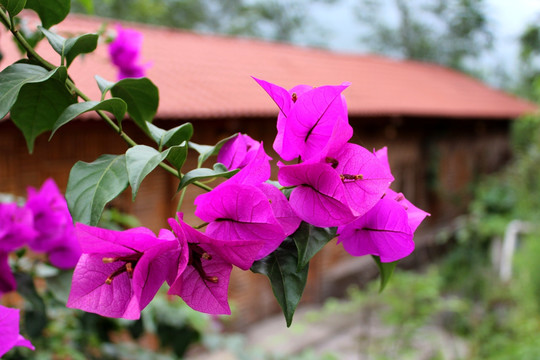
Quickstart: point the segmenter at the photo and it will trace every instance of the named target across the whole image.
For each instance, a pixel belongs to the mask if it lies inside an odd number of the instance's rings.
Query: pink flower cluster
[[[285,160],[298,160],[298,164],[288,165],[278,163],[279,169],[278,178],[281,185],[294,188],[290,195],[289,202],[294,211],[302,220],[319,227],[338,227],[338,240],[351,255],[360,256],[369,254],[379,256],[382,262],[392,262],[407,256],[414,250],[413,233],[428,213],[415,207],[401,194],[397,194],[389,188],[393,178],[388,161],[386,147],[374,153],[358,145],[348,142],[352,135],[352,129],[348,122],[347,107],[342,93],[350,84],[346,83],[336,86],[323,86],[315,88],[305,85],[296,86],[289,91],[263,80],[255,79],[274,101],[280,110],[277,126],[278,132],[273,145],[275,151]]]
[[[116,25],[116,37],[109,45],[108,51],[112,62],[118,69],[118,80],[126,78],[137,78],[144,77],[146,69],[149,65],[140,63],[140,57],[143,39],[143,35],[138,31],[131,29],[125,29],[120,25]]]
[[[41,253],[47,253],[51,264],[62,269],[74,268],[81,254],[81,250],[76,237],[72,219],[68,209],[66,201],[52,179],[47,179],[39,191],[33,188],[28,188],[28,195],[26,204],[22,207],[15,203],[0,203],[0,295],[16,289],[16,283],[8,262],[9,253],[26,245],[34,251]]]
[[[255,79],[279,107],[277,126],[278,132],[273,147],[284,161],[298,160],[295,164],[278,163],[278,179],[281,186],[292,189],[289,198],[277,187],[270,183],[270,157],[266,154],[262,143],[240,134],[225,144],[218,155],[218,160],[230,170],[241,169],[236,174],[210,191],[197,197],[195,214],[208,224],[204,233],[186,224],[179,213],[177,220],[169,219],[170,229],[162,229],[157,236],[147,229],[139,228],[120,232],[76,224],[76,231],[83,253],[75,270],[68,306],[111,317],[140,318],[140,312],[152,299],[164,282],[169,284],[168,294],[180,296],[192,309],[211,314],[230,314],[227,294],[230,274],[233,266],[247,270],[257,261],[274,252],[287,237],[295,232],[303,221],[319,227],[338,227],[339,241],[350,254],[357,256],[370,254],[379,256],[382,262],[393,262],[410,254],[414,250],[413,233],[428,214],[412,205],[404,196],[388,189],[393,179],[386,154],[386,147],[374,153],[349,142],[353,128],[348,124],[347,107],[342,93],[350,84],[313,88],[304,84],[288,90],[262,80]]]

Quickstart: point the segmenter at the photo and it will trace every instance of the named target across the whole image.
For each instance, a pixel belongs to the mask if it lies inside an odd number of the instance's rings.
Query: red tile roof
[[[343,54],[259,40],[199,34],[183,31],[137,24],[124,24],[125,27],[135,28],[144,34],[143,61],[152,62],[147,75],[160,89],[160,105],[157,116],[164,118],[204,118],[258,116],[274,116],[277,112],[275,105],[250,76],[255,76],[288,88],[302,83],[316,86],[351,81],[352,85],[344,92],[348,104],[350,116],[424,116],[466,118],[513,118],[536,108],[532,104],[491,88],[477,80],[452,70],[436,65],[411,61],[399,61],[377,56]],[[95,73],[109,80],[115,80],[116,72],[109,60],[105,44],[100,44],[96,53],[75,60],[71,67],[72,76],[78,85],[94,99],[99,100],[99,93],[93,77]],[[58,33],[67,36],[97,31],[107,20],[111,26],[116,20],[70,15],[67,20],[55,28]],[[0,48],[5,55],[0,67],[10,65],[18,56],[9,36],[0,33]],[[59,63],[59,58],[45,41],[38,48],[52,63]]]

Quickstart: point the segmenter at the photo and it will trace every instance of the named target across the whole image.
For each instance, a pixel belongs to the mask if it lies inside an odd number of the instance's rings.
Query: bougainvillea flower
[[[0,305],[0,357],[1,357],[14,347],[26,347],[34,351],[35,349],[31,342],[23,337],[19,332],[19,324],[20,318],[19,309],[10,308]]]
[[[148,65],[135,64],[128,67],[123,67],[119,68],[118,79],[119,80],[127,78],[140,78],[145,76]]]
[[[220,150],[217,157],[217,162],[222,163],[229,170],[244,168],[255,156],[261,146],[261,143],[256,141],[249,136],[244,134],[238,134],[238,135],[224,144]]]
[[[283,151],[283,134],[285,130],[286,119],[287,119],[290,109],[299,96],[308,91],[313,89],[313,87],[308,85],[297,85],[288,91],[281,87],[263,80],[252,77],[267,93],[271,97],[278,107],[280,111],[278,114],[277,123],[277,129],[278,131],[273,146],[274,150],[280,155]]]
[[[263,183],[269,179],[271,174],[271,169],[269,161],[272,159],[265,152],[262,142],[248,163],[236,174],[224,183],[219,186],[233,183],[237,184],[252,185],[257,185]]]
[[[375,156],[384,164],[384,166],[388,168],[388,171],[390,171],[390,167],[388,157],[387,147],[386,146],[376,151],[374,151]]]
[[[133,29],[124,29],[121,25],[116,25],[116,37],[109,45],[109,55],[112,62],[119,70],[118,80],[129,77],[132,78],[142,77],[145,75],[145,71],[148,65],[140,65],[140,57],[143,39],[143,34]]]
[[[230,309],[227,298],[229,279],[233,264],[245,270],[250,268],[263,243],[259,241],[241,240],[229,240],[225,241],[213,239],[194,229],[182,221],[182,214],[178,214],[179,220],[169,219],[169,223],[181,244],[187,242],[189,250],[189,259],[186,268],[179,272],[168,293],[180,296],[192,309],[210,314],[230,314]]]
[[[51,250],[53,248],[62,244],[65,239],[66,231],[73,229],[72,219],[65,199],[52,179],[47,179],[39,190],[30,187],[27,189],[28,197],[25,207],[33,212],[34,218],[34,228],[39,233],[29,245],[33,250],[42,252]],[[67,233],[73,237],[68,241],[76,241],[73,231]]]
[[[263,183],[256,186],[267,196],[275,217],[283,229],[286,236],[288,236],[295,232],[300,225],[301,220],[291,206],[285,195],[276,187],[268,183]]]
[[[29,187],[28,190],[28,198],[25,207],[33,212],[34,229],[39,233],[28,243],[31,249],[38,252],[46,252],[50,255],[49,259],[53,265],[65,269],[74,267],[82,253],[76,236],[72,218],[69,212],[65,199],[52,179],[47,179],[39,190]]]
[[[385,197],[378,202],[371,210],[351,223],[338,227],[338,243],[342,243],[345,250],[350,254],[354,256],[375,255],[380,257],[381,262],[393,262],[409,255],[414,249],[413,232],[408,223],[408,217],[404,208],[396,201]]]
[[[354,211],[356,216],[360,216],[366,213],[370,209],[379,201],[394,179],[388,166],[374,154],[361,146],[347,142],[339,151],[329,154],[325,161],[330,163],[341,178],[345,191],[345,197],[349,205]]]
[[[293,165],[289,165],[277,164],[280,167],[278,175],[279,183],[284,186],[296,186],[292,191],[289,198],[289,203],[298,216],[305,221],[316,226],[323,227],[328,227],[342,225],[353,221],[357,216],[348,204],[347,195],[343,182],[338,173],[329,163],[318,163],[307,162]]]
[[[0,203],[0,252],[9,252],[21,247],[34,239],[39,234],[34,228],[34,222],[33,213],[27,208],[20,207],[15,203]]]
[[[408,223],[412,231],[415,232],[418,227],[425,218],[430,215],[430,214],[420,209],[407,200],[402,193],[397,193],[389,188],[386,192],[385,198],[394,200],[402,206],[406,211],[408,218]]]
[[[267,196],[256,186],[228,182],[232,179],[223,183],[208,193],[198,196],[195,202],[196,208],[195,215],[209,223],[206,229],[206,235],[219,240],[260,240],[264,242],[264,246],[257,257],[258,260],[276,249],[286,237],[284,230],[276,218]]]
[[[177,275],[180,252],[188,250],[180,248],[178,242],[172,233],[165,231],[160,232],[160,236],[156,237],[148,228],[137,228],[124,231],[107,230],[78,223],[75,228],[83,253],[74,272],[71,290],[68,301],[67,306],[110,317],[132,319],[139,319],[141,310],[150,302],[166,279],[171,284]]]
[[[274,144],[274,150],[285,160],[292,160],[299,157],[303,160],[308,160],[317,157],[324,157],[327,152],[337,149],[352,137],[352,128],[348,122],[346,102],[341,94],[351,83],[346,83],[336,86],[320,86],[306,91],[306,85],[302,85],[296,88],[299,92],[290,92],[280,87],[262,80],[255,79],[271,97],[281,110],[278,119],[278,135]]]
[[[9,265],[8,258],[10,253],[0,251],[0,296],[8,292],[14,291],[16,288],[16,281]]]

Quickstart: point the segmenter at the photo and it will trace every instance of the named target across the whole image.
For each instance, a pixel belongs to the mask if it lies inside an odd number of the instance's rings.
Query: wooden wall
[[[387,146],[392,170],[396,180],[391,188],[402,192],[415,204],[433,215],[421,226],[419,238],[429,243],[428,229],[432,229],[465,211],[472,184],[482,174],[494,172],[509,159],[508,134],[509,121],[496,120],[405,118],[365,118],[351,120],[355,133],[353,141],[369,149]],[[28,154],[23,136],[10,121],[0,121],[0,192],[25,196],[27,186],[39,187],[46,178],[53,177],[63,191],[66,186],[70,169],[77,160],[92,161],[102,154],[118,154],[126,152],[127,146],[102,122],[91,120],[72,122],[60,129],[49,144],[46,134],[38,138],[33,155]],[[303,302],[318,302],[331,295],[341,293],[349,282],[361,282],[377,273],[369,258],[354,258],[345,253],[342,248],[333,241],[311,261],[307,288],[303,298]],[[176,194],[177,180],[160,169],[143,181],[136,201],[132,203],[130,187],[112,204],[119,209],[137,216],[143,225],[155,231],[167,226],[166,219],[174,215],[178,198]],[[261,275],[234,270],[230,287],[230,297],[238,311],[233,320],[234,327],[241,327],[280,310],[267,280]],[[210,145],[236,132],[243,132],[264,143],[265,148],[273,158],[278,159],[271,149],[275,131],[274,119],[229,120],[194,120],[195,133],[194,142]],[[193,199],[202,192],[195,187],[191,187],[184,200],[185,220],[193,226],[201,222],[193,214]],[[135,127],[126,122],[124,129],[140,143],[149,143]],[[156,123],[164,128],[180,125],[180,121],[167,120]],[[196,156],[189,156],[185,171],[196,165]]]

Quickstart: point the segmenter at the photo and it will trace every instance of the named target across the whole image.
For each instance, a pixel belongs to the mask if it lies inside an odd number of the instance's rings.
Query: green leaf
[[[27,84],[20,90],[17,100],[11,109],[11,118],[14,123],[22,132],[26,140],[29,153],[33,153],[34,143],[35,139],[41,134],[52,129],[56,121],[65,109],[75,102],[75,100],[71,93],[66,89],[64,82],[53,77],[43,82]]]
[[[148,78],[126,78],[115,83],[110,89],[112,96],[122,98],[127,104],[127,111],[138,126],[147,133],[149,132],[147,125],[147,122],[152,122],[157,110],[159,102],[159,94],[158,89]]]
[[[219,177],[229,178],[236,174],[240,169],[236,169],[229,171],[222,163],[214,163],[213,169],[205,168],[198,168],[190,171],[182,177],[177,191],[179,191],[186,186],[196,181]]]
[[[5,68],[0,74],[0,119],[4,117],[10,110],[13,105],[16,101],[21,89],[25,84],[34,83],[39,83],[45,81],[54,76],[61,78],[67,76],[66,69],[62,67],[49,71],[39,66],[30,64],[20,63],[16,63]]]
[[[111,82],[97,75],[95,75],[95,78],[99,88],[102,93],[102,97],[106,96],[104,95],[116,84],[113,82]]]
[[[111,98],[100,102],[94,101],[90,101],[72,104],[65,109],[58,117],[52,129],[50,139],[59,128],[82,114],[89,111],[96,111],[100,110],[107,111],[113,114],[120,125],[126,112],[127,106],[123,100],[118,98]]]
[[[125,155],[102,155],[92,163],[88,163],[80,161],[75,164],[71,170],[69,177],[66,193],[66,199],[74,221],[94,226],[98,223],[104,208],[107,203],[117,197],[128,185],[128,174],[126,168]]]
[[[299,227],[291,237],[294,241],[298,250],[298,270],[300,270],[307,266],[312,257],[326,245],[331,240],[336,236],[337,227],[327,228],[319,228],[305,222],[302,222]]]
[[[43,27],[48,28],[63,21],[68,14],[70,10],[71,0],[27,0],[25,8],[31,9],[35,11],[39,16],[42,22]]]
[[[41,32],[46,36],[53,49],[66,60],[66,64],[67,68],[78,55],[91,52],[95,50],[97,46],[99,36],[96,34],[85,34],[75,37],[67,39],[42,27],[38,27]]]
[[[169,153],[166,159],[180,172],[181,169],[187,157],[188,149],[187,142],[185,141],[179,145],[172,146],[168,149]]]
[[[18,14],[24,8],[26,4],[26,0],[0,0],[0,4],[7,10],[12,17]]]
[[[181,144],[182,142],[186,141],[186,142],[190,140],[193,134],[193,127],[191,123],[186,123],[179,126],[169,130],[165,133],[161,141],[160,146],[167,146],[167,147]]]
[[[379,292],[382,292],[386,286],[392,275],[397,264],[397,261],[394,262],[384,263],[380,261],[380,257],[376,256],[372,256],[379,269],[380,275],[380,285]]]
[[[156,142],[160,149],[164,146],[171,146],[178,145],[185,141],[189,141],[193,134],[193,127],[191,123],[186,123],[176,127],[169,130],[165,130],[158,127],[150,123],[147,123],[150,135],[155,142]]]
[[[267,276],[270,281],[274,295],[282,309],[288,328],[291,324],[294,313],[303,293],[307,279],[308,271],[309,266],[305,266],[302,270],[297,271],[298,256],[296,247],[291,239],[287,238],[278,249],[266,257],[254,263],[250,270],[256,273],[260,273]]]
[[[145,145],[137,145],[127,150],[126,155],[126,164],[129,182],[132,188],[132,198],[134,201],[142,180],[165,159],[169,153],[169,149],[163,152],[160,152],[153,148]]]
[[[218,154],[222,146],[229,140],[235,138],[239,134],[235,134],[231,136],[220,141],[213,146],[206,145],[202,145],[191,142],[188,143],[189,147],[195,150],[200,154],[198,160],[198,167],[201,167],[204,162],[210,157]]]
[[[165,134],[167,130],[161,128],[149,122],[147,122],[147,126],[149,131],[149,134],[154,141],[155,141],[158,146],[162,143],[162,139]],[[100,88],[101,90],[101,85]]]

